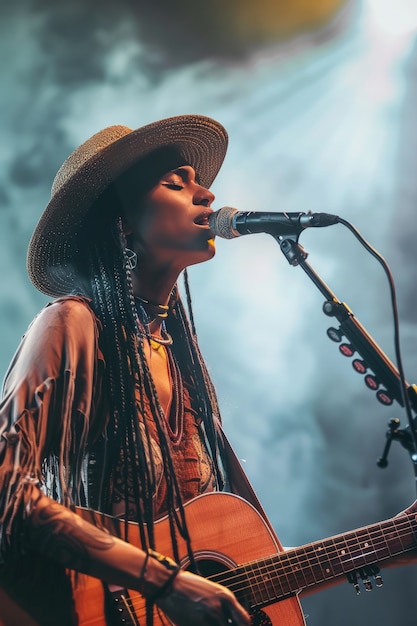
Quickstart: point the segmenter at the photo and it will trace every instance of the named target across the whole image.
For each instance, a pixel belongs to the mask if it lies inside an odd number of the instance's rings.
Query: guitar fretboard
[[[302,589],[336,578],[341,575],[357,570],[411,550],[417,546],[417,514],[408,514],[354,531],[310,544],[249,563],[216,575],[212,579],[230,588],[239,598],[244,605],[250,607],[266,606],[291,595]]]

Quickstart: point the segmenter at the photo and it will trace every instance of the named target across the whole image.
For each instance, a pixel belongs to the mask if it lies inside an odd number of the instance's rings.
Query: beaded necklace
[[[168,316],[169,307],[165,305],[160,305],[136,296],[135,301],[139,317],[145,328],[145,336],[148,340],[152,348],[157,351],[164,347],[172,345],[173,339],[166,329],[165,320]],[[178,443],[181,439],[183,431],[184,421],[184,392],[182,379],[178,364],[171,350],[166,350],[168,361],[168,366],[172,383],[172,397],[169,415],[165,415],[169,437],[174,444]],[[154,335],[149,332],[150,324],[158,318],[162,319],[161,328],[161,335]]]

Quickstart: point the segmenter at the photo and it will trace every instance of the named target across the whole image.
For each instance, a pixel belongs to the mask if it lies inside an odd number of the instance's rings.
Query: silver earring
[[[128,248],[125,248],[126,263],[127,269],[128,267],[131,271],[132,270],[137,266],[137,254],[132,250]]]

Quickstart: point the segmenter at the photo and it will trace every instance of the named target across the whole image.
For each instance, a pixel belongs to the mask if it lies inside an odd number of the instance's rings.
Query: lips
[[[201,226],[209,227],[209,218],[212,212],[213,211],[205,211],[196,216],[194,220],[194,224]]]

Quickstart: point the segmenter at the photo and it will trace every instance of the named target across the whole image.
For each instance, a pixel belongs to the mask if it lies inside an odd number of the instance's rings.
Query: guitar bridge
[[[106,617],[110,626],[141,626],[131,606],[131,603],[128,591],[127,589],[123,589],[112,591],[105,587],[106,605]]]

